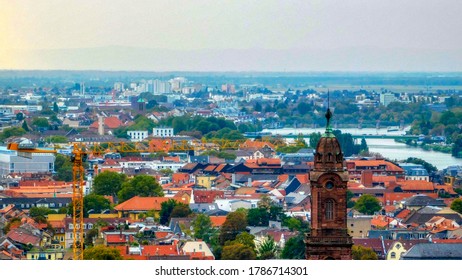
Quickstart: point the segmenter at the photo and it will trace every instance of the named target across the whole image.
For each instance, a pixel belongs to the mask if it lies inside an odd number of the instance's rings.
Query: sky
[[[0,0],[0,69],[89,69],[112,70],[141,70],[296,71],[343,71],[462,71],[462,37],[459,32],[462,28],[462,0],[386,0],[263,0],[259,1],[245,0],[133,0],[129,1],[113,0]]]

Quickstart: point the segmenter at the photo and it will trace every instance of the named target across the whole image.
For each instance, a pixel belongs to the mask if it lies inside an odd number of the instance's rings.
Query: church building
[[[352,260],[352,237],[348,235],[347,226],[347,191],[348,173],[344,163],[343,154],[339,142],[333,133],[330,121],[332,114],[328,107],[326,114],[327,123],[326,130],[318,142],[314,156],[314,169],[310,172],[311,194],[311,229],[305,240],[306,246],[306,259],[313,260]]]

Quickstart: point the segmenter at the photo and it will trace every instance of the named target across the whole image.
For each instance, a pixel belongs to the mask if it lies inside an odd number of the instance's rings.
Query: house
[[[401,208],[406,208],[410,210],[417,210],[423,207],[430,206],[443,208],[447,206],[442,199],[435,199],[428,196],[424,194],[419,194],[413,196],[406,199],[402,202]]]
[[[210,204],[215,202],[216,199],[223,199],[224,197],[224,191],[216,190],[193,190],[194,200],[195,203],[206,203]]]
[[[156,197],[142,197],[136,196],[123,202],[113,208],[118,212],[118,217],[126,217],[135,220],[139,220],[139,213],[145,213],[153,209],[157,214],[160,212],[162,203],[168,201],[169,199],[173,199],[181,203],[189,204],[189,202],[184,201],[180,198]]]
[[[207,244],[203,241],[187,241],[183,246],[181,249],[183,253],[184,254],[190,256],[190,259],[195,260],[214,260],[215,258],[213,254]]]
[[[26,259],[29,260],[63,260],[65,255],[65,250],[60,245],[56,245],[54,246],[49,246],[45,248],[34,248],[26,253]]]
[[[349,235],[353,237],[354,238],[365,238],[368,234],[369,232],[372,228],[372,216],[354,216],[352,217],[347,217],[347,226]]]
[[[361,174],[365,171],[372,172],[373,176],[391,176],[404,177],[404,170],[397,165],[391,162],[385,160],[371,159],[361,158],[363,159],[350,159],[345,162],[350,178],[354,180],[357,180],[361,178]]]
[[[421,243],[415,245],[402,255],[400,259],[407,260],[462,260],[462,243],[455,244],[427,243]]]
[[[424,239],[416,239],[418,240],[395,241],[390,245],[389,246],[387,251],[386,260],[398,260],[411,248],[417,244],[428,243],[429,243],[429,241]]]
[[[415,180],[419,181],[421,180],[429,182],[431,180],[427,171],[423,166],[419,164],[407,163],[400,163],[399,166],[404,169],[405,173],[405,180]]]
[[[124,124],[120,119],[119,121],[119,118],[115,116],[113,116],[109,117],[103,118],[103,125],[104,131],[110,131],[125,125]],[[99,125],[99,121],[96,121],[92,123],[89,128],[89,131],[93,131],[94,133],[98,132]]]

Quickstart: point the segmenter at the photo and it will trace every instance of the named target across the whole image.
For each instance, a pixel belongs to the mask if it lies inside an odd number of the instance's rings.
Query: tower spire
[[[331,125],[330,120],[332,117],[332,113],[330,110],[330,93],[328,90],[327,108],[327,110],[325,116],[327,121],[326,126],[326,130],[324,135],[322,136],[327,137],[335,137],[333,133],[333,131]]]

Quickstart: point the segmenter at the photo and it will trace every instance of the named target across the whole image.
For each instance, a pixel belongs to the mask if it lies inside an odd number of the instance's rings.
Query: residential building
[[[175,136],[173,128],[166,128],[160,127],[156,127],[154,128],[153,129],[153,136],[156,137],[171,137]]]
[[[142,141],[148,137],[149,135],[147,130],[143,131],[127,131],[127,135],[129,136],[131,141],[134,142],[138,142]]]

